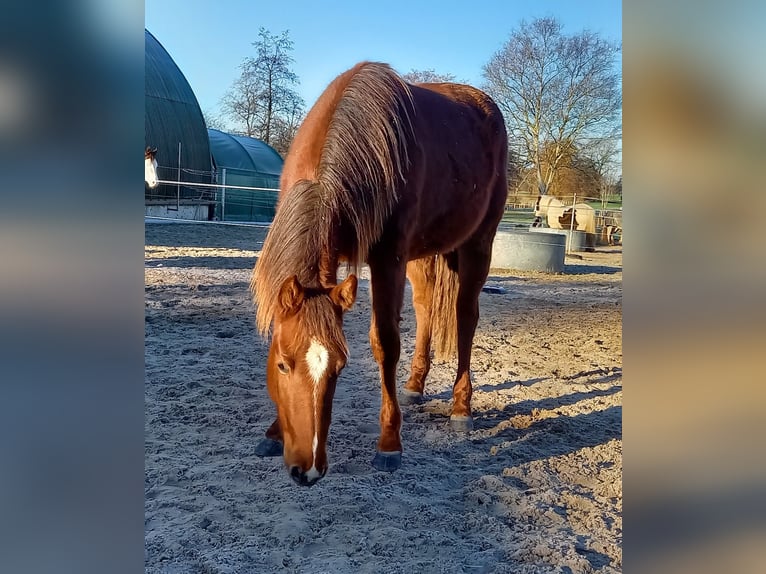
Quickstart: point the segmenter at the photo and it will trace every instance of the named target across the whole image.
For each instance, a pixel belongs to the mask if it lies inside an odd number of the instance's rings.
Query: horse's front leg
[[[381,431],[376,454],[372,463],[377,470],[392,472],[400,467],[402,449],[400,433],[401,427],[401,414],[396,393],[396,373],[400,352],[400,337],[399,326],[405,279],[405,264],[401,261],[392,262],[387,259],[378,259],[371,257],[369,262],[371,275],[372,315],[370,331],[370,342],[373,355],[379,366],[381,380],[382,400],[380,415],[380,425]]]
[[[277,417],[265,434],[267,436],[259,442],[255,448],[255,454],[260,457],[266,457],[281,456],[283,453],[283,438],[281,428]]]

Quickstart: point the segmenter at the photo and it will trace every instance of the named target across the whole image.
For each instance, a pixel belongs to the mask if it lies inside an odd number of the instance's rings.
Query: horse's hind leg
[[[400,467],[402,447],[400,435],[401,423],[401,415],[396,393],[396,372],[400,354],[400,339],[399,324],[402,305],[405,279],[405,264],[400,261],[391,261],[390,255],[378,253],[369,255],[368,260],[371,274],[372,308],[372,318],[370,330],[370,342],[373,355],[379,366],[380,370],[382,397],[380,419],[381,432],[375,456],[372,463],[377,470],[394,471]]]
[[[417,325],[415,350],[412,359],[410,376],[401,393],[401,400],[403,404],[409,404],[422,403],[423,397],[425,380],[429,372],[431,364],[430,352],[431,348],[431,318],[435,277],[435,257],[432,256],[410,262],[407,266],[407,276],[411,282],[413,295],[412,295]]]
[[[492,243],[491,239],[482,241],[472,240],[458,249],[458,270],[459,286],[457,298],[457,334],[458,368],[453,390],[453,405],[450,420],[452,428],[459,431],[470,431],[473,427],[471,406],[472,386],[470,366],[473,341],[479,316],[479,295],[488,274],[491,257]]]

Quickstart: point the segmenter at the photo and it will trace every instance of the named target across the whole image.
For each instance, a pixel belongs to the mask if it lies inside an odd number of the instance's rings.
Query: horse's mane
[[[318,243],[328,225],[323,225],[322,217],[317,218],[316,213],[322,200],[321,191],[317,183],[301,180],[281,200],[260,256],[257,261],[251,281],[250,288],[257,306],[256,321],[258,329],[263,336],[268,331],[276,309],[278,291],[286,279],[293,275],[297,275],[299,281],[303,286],[313,285],[318,274],[319,264]]]
[[[319,164],[318,176],[329,204],[348,224],[352,225],[357,239],[356,252],[352,254],[350,264],[357,267],[366,257],[370,246],[379,238],[386,220],[398,200],[397,188],[406,181],[405,173],[409,166],[408,145],[412,137],[411,115],[412,111],[412,96],[408,86],[388,65],[377,63],[366,63],[360,67],[347,86],[335,109],[329,128]]]
[[[366,258],[370,248],[381,236],[385,222],[398,201],[398,189],[406,180],[406,173],[409,166],[408,147],[412,140],[412,96],[408,86],[388,65],[377,63],[365,63],[358,66],[333,109],[316,171],[318,182],[299,181],[289,190],[285,190],[253,275],[251,288],[257,308],[256,320],[258,329],[263,336],[268,332],[276,310],[278,292],[285,279],[295,274],[303,285],[318,285],[319,264],[322,254],[327,252],[334,225],[345,225],[356,239],[347,263],[356,270]]]

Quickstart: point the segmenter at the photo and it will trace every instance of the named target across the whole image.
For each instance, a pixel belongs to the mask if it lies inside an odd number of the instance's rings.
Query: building
[[[145,188],[146,215],[195,219],[212,219],[215,207],[215,189],[194,186],[195,182],[210,184],[215,182],[206,125],[201,109],[188,81],[163,46],[149,31],[145,29],[145,146],[157,147],[158,176],[160,180],[183,182],[178,185],[161,184],[153,189]]]
[[[219,184],[263,189],[236,190],[232,189],[220,190],[218,198],[219,202],[216,212],[216,217],[221,220],[236,221],[271,221],[274,216],[278,194],[279,180],[283,165],[283,160],[277,151],[263,141],[250,137],[231,134],[214,129],[208,129],[210,147]]]

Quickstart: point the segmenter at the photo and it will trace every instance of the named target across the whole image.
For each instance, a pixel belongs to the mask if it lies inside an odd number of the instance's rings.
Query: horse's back
[[[491,97],[481,90],[472,86],[465,84],[444,82],[440,83],[425,83],[413,84],[412,86],[423,90],[441,95],[453,102],[469,106],[474,108],[488,118],[494,118],[503,123],[503,120],[501,112]]]
[[[281,178],[280,203],[299,180],[318,181],[317,189],[328,196],[319,203],[341,210],[338,233],[342,235],[341,256],[354,260],[364,257],[372,243],[394,236],[404,243],[403,249],[416,256],[448,251],[466,240],[479,228],[496,228],[506,199],[507,135],[502,114],[490,97],[478,89],[462,84],[407,84],[386,64],[364,62],[337,77],[314,104],[298,131],[285,161]]]
[[[416,112],[416,120],[421,119],[418,135],[419,139],[430,133],[433,138],[440,138],[440,142],[458,144],[463,142],[462,151],[467,152],[487,153],[488,148],[500,148],[507,145],[507,135],[503,116],[496,104],[488,95],[476,88],[464,84],[444,83],[429,83],[412,85],[413,102]],[[482,145],[479,149],[465,144]],[[450,135],[454,141],[449,140]]]
[[[407,192],[418,197],[412,199],[412,204],[416,205],[418,235],[425,238],[421,249],[416,250],[418,254],[434,250],[443,251],[459,244],[483,224],[496,228],[506,200],[507,136],[503,117],[497,106],[484,92],[467,85],[446,83],[415,85],[411,87],[415,112],[413,121],[415,153],[410,154],[418,157],[410,175],[413,184]]]

